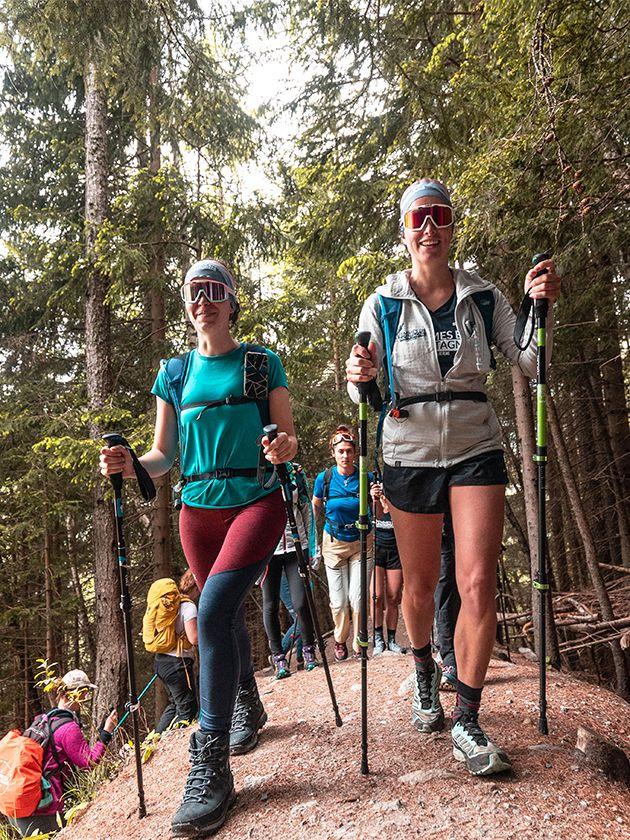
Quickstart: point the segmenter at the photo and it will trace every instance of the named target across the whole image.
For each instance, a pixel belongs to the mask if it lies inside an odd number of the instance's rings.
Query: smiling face
[[[448,256],[453,234],[453,225],[446,228],[437,228],[431,218],[427,218],[421,230],[412,230],[404,227],[402,240],[407,247],[413,263],[425,268],[441,265],[448,265]],[[429,205],[444,203],[436,196],[424,196],[415,200],[408,209]]]
[[[355,457],[355,448],[353,444],[349,442],[342,441],[333,448],[333,455],[338,468],[342,470],[350,470],[354,467]]]
[[[198,300],[190,304],[186,304],[186,312],[197,333],[201,334],[218,331],[230,331],[230,325],[231,305],[229,300],[218,302],[210,302],[204,295],[200,295]]]

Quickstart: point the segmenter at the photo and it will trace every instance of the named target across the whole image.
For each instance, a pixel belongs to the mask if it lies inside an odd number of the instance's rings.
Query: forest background
[[[122,430],[141,453],[151,442],[155,403],[149,392],[159,361],[191,346],[177,287],[190,263],[201,256],[221,256],[237,272],[243,309],[238,326],[239,339],[265,343],[281,355],[288,373],[302,461],[311,478],[328,463],[326,439],[337,421],[354,421],[354,410],[345,393],[344,363],[365,297],[392,271],[407,265],[397,238],[397,200],[408,182],[429,173],[451,185],[456,205],[455,259],[496,283],[516,308],[533,253],[550,250],[564,279],[562,300],[555,308],[555,347],[550,372],[549,550],[556,617],[546,627],[550,662],[586,674],[628,697],[630,602],[629,432],[627,408],[628,292],[628,5],[620,0],[435,0],[269,0],[203,3],[181,0],[1,0],[3,81],[0,105],[0,637],[0,725],[27,724],[46,701],[35,680],[37,658],[87,670],[99,685],[93,716],[126,700],[126,670],[109,487],[95,469],[103,431]],[[530,577],[537,568],[532,386],[501,360],[489,387],[502,426],[509,470],[504,560],[515,639],[537,649]],[[156,503],[146,507],[128,483],[127,538],[133,573],[134,624],[138,632],[150,581],[184,570],[168,478],[163,478]],[[247,612],[259,666],[267,655],[258,604],[252,599]],[[251,96],[271,66],[281,70],[257,108]],[[140,686],[148,680],[153,666],[136,635]]]

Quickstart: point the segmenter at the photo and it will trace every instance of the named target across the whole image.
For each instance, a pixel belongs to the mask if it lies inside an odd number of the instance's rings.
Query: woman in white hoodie
[[[404,575],[403,613],[414,652],[416,675],[411,717],[418,731],[429,733],[444,728],[444,713],[439,699],[440,669],[431,657],[430,636],[434,612],[433,595],[439,575],[442,521],[450,503],[455,537],[457,583],[462,603],[455,633],[455,650],[458,667],[457,697],[452,726],[453,753],[475,776],[510,770],[511,764],[505,752],[495,746],[479,726],[478,709],[496,630],[496,571],[503,529],[506,476],[499,424],[485,393],[485,381],[494,363],[491,342],[528,377],[536,376],[536,349],[534,340],[521,352],[512,339],[516,316],[500,290],[474,273],[449,266],[448,257],[453,233],[454,215],[449,191],[441,182],[427,178],[410,185],[400,201],[400,231],[411,260],[411,268],[392,276],[364,303],[359,328],[372,334],[368,349],[355,345],[347,362],[349,393],[358,402],[356,383],[372,380],[385,359],[383,324],[387,308],[401,312],[392,339],[390,377],[397,398],[383,425],[384,492],[390,504]],[[525,287],[531,298],[547,298],[552,305],[559,297],[560,283],[552,260],[544,260],[526,274]],[[547,353],[550,358],[551,329],[547,330]]]

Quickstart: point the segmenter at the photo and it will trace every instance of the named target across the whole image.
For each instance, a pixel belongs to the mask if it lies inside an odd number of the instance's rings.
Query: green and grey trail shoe
[[[374,635],[373,654],[375,656],[382,654],[386,649],[386,645],[383,633],[377,630]]]
[[[441,670],[437,663],[433,660],[433,671],[426,671],[415,668],[414,692],[412,704],[412,721],[415,728],[424,733],[440,732],[444,727],[444,712],[439,697],[439,689],[441,678]]]
[[[511,770],[512,766],[507,755],[489,740],[479,725],[476,714],[469,713],[461,716],[453,724],[451,733],[453,744],[453,755],[456,760],[466,763],[467,768],[472,775],[489,775]]]

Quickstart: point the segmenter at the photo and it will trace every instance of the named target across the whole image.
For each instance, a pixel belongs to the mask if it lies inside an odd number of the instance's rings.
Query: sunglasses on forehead
[[[408,210],[404,215],[404,228],[411,230],[421,230],[429,217],[437,228],[446,228],[451,226],[454,221],[454,214],[453,209],[450,205],[438,204],[421,206]]]
[[[350,443],[355,444],[355,439],[351,434],[345,433],[339,433],[333,437],[331,443],[333,447],[342,442],[346,442]]]
[[[187,304],[191,304],[197,302],[202,295],[210,302],[223,302],[228,300],[230,296],[234,297],[234,291],[224,283],[212,280],[203,280],[199,279],[183,284],[180,288],[180,294],[183,301]]]

